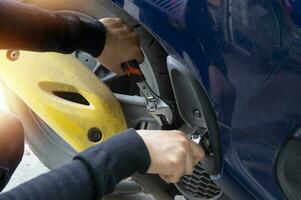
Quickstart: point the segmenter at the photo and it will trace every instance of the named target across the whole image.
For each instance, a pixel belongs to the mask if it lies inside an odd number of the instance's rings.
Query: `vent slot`
[[[89,106],[90,104],[86,98],[79,93],[75,92],[56,91],[51,92],[56,96],[60,98],[71,102],[80,104],[84,105]]]
[[[199,163],[194,170],[193,175],[189,176],[186,175],[182,177],[180,181],[177,185],[177,186],[182,192],[188,196],[195,198],[202,199],[216,199],[220,196],[221,196],[222,192],[211,179],[209,175],[205,172],[201,165],[201,163]]]

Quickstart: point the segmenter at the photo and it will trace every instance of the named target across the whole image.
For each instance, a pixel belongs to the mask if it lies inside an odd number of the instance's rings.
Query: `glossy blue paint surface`
[[[275,173],[275,164],[279,151],[293,133],[298,130],[301,118],[301,0],[155,0],[115,0],[113,1],[142,23],[161,43],[169,53],[185,61],[188,65],[198,76],[206,89],[218,117],[221,131],[224,169],[224,174],[218,182],[225,191],[229,191],[229,195],[234,197],[241,193],[241,199],[249,199],[251,194],[255,199],[285,199],[279,187]],[[226,189],[230,183],[237,190]],[[294,137],[301,138],[300,134],[296,133]]]

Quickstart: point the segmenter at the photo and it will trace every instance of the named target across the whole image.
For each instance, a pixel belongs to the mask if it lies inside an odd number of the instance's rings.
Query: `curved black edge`
[[[300,168],[301,162],[301,140],[291,138],[282,149],[279,154],[278,159],[277,157],[276,173],[280,187],[287,198],[291,200],[300,200],[301,198],[301,172]]]
[[[220,136],[220,132],[218,127],[217,118],[205,90],[201,84],[199,80],[185,64],[181,62],[173,56],[168,56],[167,60],[167,64],[172,85],[178,109],[180,115],[187,125],[191,127],[200,127],[204,126],[208,128],[209,138],[212,148],[214,154],[213,159],[207,159],[203,161],[207,169],[205,169],[206,173],[212,176],[218,177],[221,175],[222,167],[221,147]],[[202,112],[201,117],[197,117],[193,114],[196,109]]]
[[[13,173],[10,173],[10,171],[8,169],[0,167],[0,191],[1,191],[5,188],[9,181]]]

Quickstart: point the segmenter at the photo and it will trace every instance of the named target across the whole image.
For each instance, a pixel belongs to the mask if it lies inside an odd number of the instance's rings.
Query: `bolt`
[[[11,60],[9,61],[14,61],[18,60],[20,56],[20,52],[17,50],[8,50],[6,55],[7,59]]]
[[[88,132],[88,137],[89,141],[96,143],[101,141],[103,136],[102,132],[97,128],[91,128]]]
[[[197,118],[201,118],[202,115],[200,110],[196,109],[194,111],[194,116]]]

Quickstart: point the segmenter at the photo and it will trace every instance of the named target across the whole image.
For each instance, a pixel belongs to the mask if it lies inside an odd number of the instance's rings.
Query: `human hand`
[[[137,60],[139,64],[143,62],[144,56],[140,48],[140,42],[138,37],[136,33],[132,31],[128,25],[124,23],[121,19],[117,18],[104,18],[99,21],[106,27],[106,40],[104,48],[101,54],[98,58],[101,64],[102,64],[111,71],[115,72],[118,75],[123,75],[124,73],[121,67],[122,63],[133,60]]]
[[[196,143],[188,139],[185,134],[180,131],[165,131],[141,130],[137,130],[138,134],[142,137],[149,151],[151,159],[151,164],[148,173],[155,174],[159,174],[162,179],[169,183],[177,183],[184,174],[189,175],[193,173],[194,166],[203,159],[204,155],[203,149]]]

